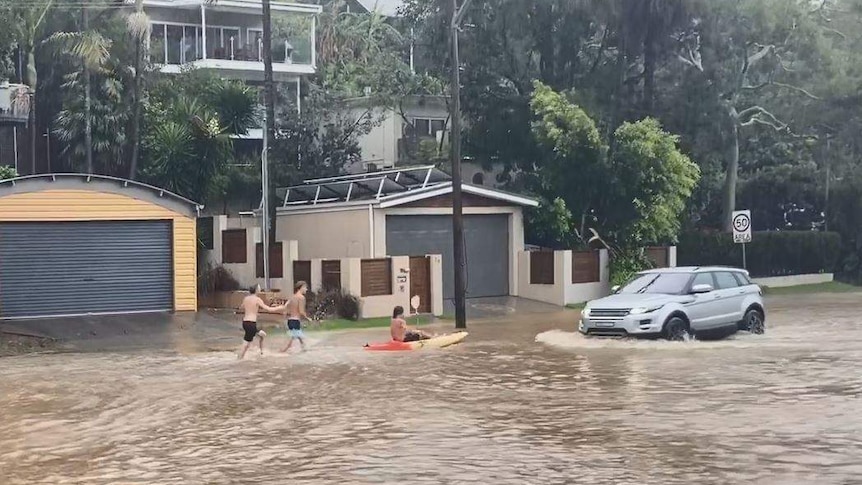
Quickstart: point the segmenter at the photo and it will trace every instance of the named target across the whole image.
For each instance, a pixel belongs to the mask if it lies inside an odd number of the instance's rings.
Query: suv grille
[[[628,315],[631,309],[591,309],[589,315],[592,318],[596,317],[599,318],[619,318]]]

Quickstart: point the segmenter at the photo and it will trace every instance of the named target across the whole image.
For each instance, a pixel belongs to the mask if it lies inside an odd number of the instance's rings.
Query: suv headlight
[[[584,307],[586,308],[582,309],[581,314],[582,317],[589,317],[590,313],[590,309],[588,307]]]
[[[633,308],[630,312],[631,315],[639,315],[651,313],[658,310],[664,306],[662,305],[657,305],[659,306]]]

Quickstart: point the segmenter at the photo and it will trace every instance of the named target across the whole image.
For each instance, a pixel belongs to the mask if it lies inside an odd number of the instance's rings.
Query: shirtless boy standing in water
[[[239,360],[243,359],[250,345],[256,336],[259,338],[260,354],[263,355],[263,345],[266,334],[263,330],[258,330],[257,325],[258,314],[260,309],[273,313],[277,313],[283,310],[286,306],[272,307],[267,306],[257,294],[259,290],[259,285],[254,285],[249,290],[249,295],[244,298],[241,304],[241,308],[244,314],[243,319],[242,326],[245,333],[243,346],[239,355]]]
[[[295,340],[299,340],[302,350],[306,350],[301,324],[302,318],[309,320],[305,310],[306,302],[305,295],[307,291],[307,284],[303,281],[299,281],[294,288],[294,294],[284,307],[287,315],[287,328],[290,335],[290,339],[287,345],[281,352],[287,352],[290,348]]]

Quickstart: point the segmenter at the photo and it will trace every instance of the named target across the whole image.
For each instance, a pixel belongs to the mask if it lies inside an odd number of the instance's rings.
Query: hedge
[[[753,277],[766,277],[805,274],[834,273],[841,257],[842,243],[840,234],[832,232],[800,231],[771,231],[767,232],[754,232],[751,243],[746,245],[747,268]],[[717,265],[742,267],[742,250],[741,245],[733,243],[731,234],[725,233],[710,233],[695,232],[683,234],[680,238],[677,251],[677,261],[679,266],[696,266]]]

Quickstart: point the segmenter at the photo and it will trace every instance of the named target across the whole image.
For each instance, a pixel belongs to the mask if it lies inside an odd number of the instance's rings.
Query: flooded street
[[[507,322],[473,324],[465,344],[443,350],[392,354],[363,352],[361,344],[385,338],[386,330],[320,335],[309,353],[284,356],[273,352],[282,339],[268,339],[269,354],[238,363],[231,352],[191,353],[158,352],[65,354],[0,358],[0,484],[65,483],[538,483],[833,484],[862,482],[862,320],[858,316],[859,295],[771,298],[766,336],[739,335],[724,341],[678,343],[587,340],[573,333],[577,312],[513,317]]]

